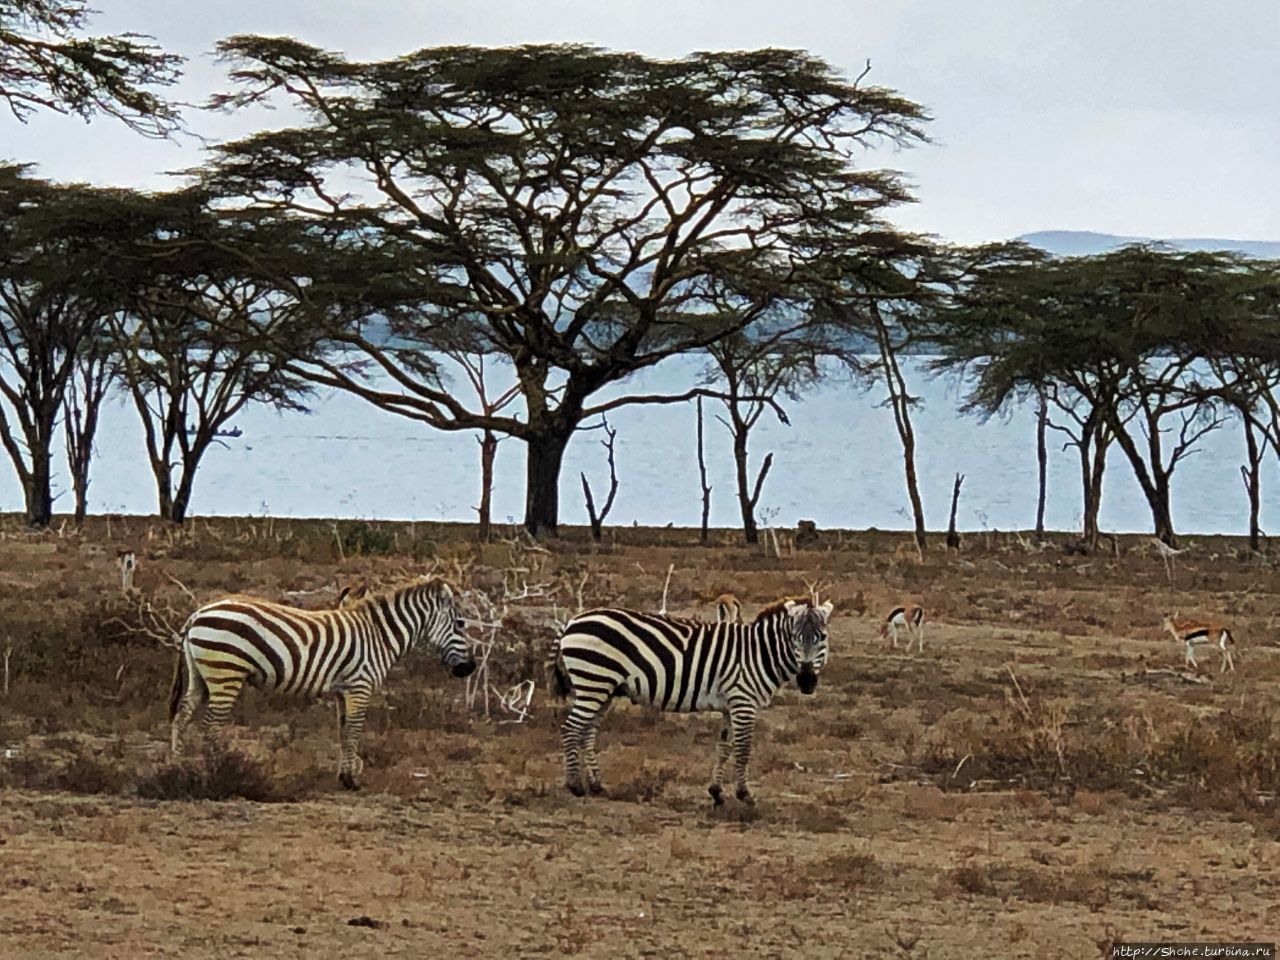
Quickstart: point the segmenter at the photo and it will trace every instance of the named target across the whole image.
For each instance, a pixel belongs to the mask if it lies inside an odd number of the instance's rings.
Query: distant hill
[[[1039,231],[1022,235],[1017,239],[1054,254],[1065,256],[1089,255],[1102,253],[1130,243],[1161,242],[1187,251],[1206,251],[1231,250],[1250,256],[1271,259],[1280,259],[1280,241],[1252,241],[1225,239],[1186,238],[1166,239],[1114,235],[1084,231]]]

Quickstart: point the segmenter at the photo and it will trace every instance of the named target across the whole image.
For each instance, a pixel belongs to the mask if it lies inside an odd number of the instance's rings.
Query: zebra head
[[[456,599],[450,586],[442,580],[427,581],[427,613],[423,635],[426,645],[438,655],[455,677],[465,678],[475,671],[476,665],[465,630],[465,623],[458,609]]]
[[[799,667],[797,686],[803,694],[812,694],[817,686],[819,673],[825,665],[828,655],[827,625],[832,608],[830,600],[818,606],[803,602],[789,601],[784,606],[790,622],[793,652]]]

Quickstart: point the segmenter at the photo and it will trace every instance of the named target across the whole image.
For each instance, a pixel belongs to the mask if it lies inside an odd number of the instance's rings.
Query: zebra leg
[[[337,692],[343,709],[340,731],[341,755],[338,779],[342,786],[350,791],[360,788],[356,779],[363,770],[363,762],[357,753],[361,738],[371,692],[366,685]]]
[[[731,706],[731,719],[732,723],[731,742],[737,798],[745,804],[755,804],[747,783],[747,769],[750,758],[756,715],[755,706],[748,704],[741,704],[735,707]]]
[[[727,711],[724,715],[724,720],[717,745],[717,756],[712,776],[712,781],[708,788],[708,793],[712,797],[715,807],[723,804],[723,793],[722,784],[724,768],[729,759],[731,751],[731,738],[732,726],[730,715]]]
[[[214,679],[206,678],[207,698],[202,723],[206,745],[217,737],[219,729],[225,726],[229,722],[231,712],[244,684],[245,675],[240,674]]]
[[[576,695],[562,729],[562,745],[564,753],[566,776],[565,786],[574,796],[584,796],[589,785],[594,793],[602,789],[597,768],[593,773],[595,765],[594,752],[596,729],[608,700],[608,693],[598,698],[592,690],[575,690]],[[588,779],[584,784],[584,758],[587,766],[586,773]]]

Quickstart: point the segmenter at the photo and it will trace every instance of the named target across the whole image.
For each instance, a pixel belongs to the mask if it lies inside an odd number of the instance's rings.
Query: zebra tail
[[[171,693],[169,709],[169,717],[171,721],[175,718],[187,685],[188,679],[187,653],[184,645],[179,645],[177,653],[177,661]]]
[[[566,700],[572,692],[572,685],[570,677],[564,668],[558,642],[553,648],[545,664],[545,669],[548,685],[552,698],[558,700]]]
[[[189,673],[188,652],[186,646],[186,635],[191,623],[195,618],[194,613],[184,625],[180,633],[174,633],[173,644],[177,652],[177,662],[175,666],[173,685],[171,691],[169,715],[171,722],[175,717],[189,681]]]

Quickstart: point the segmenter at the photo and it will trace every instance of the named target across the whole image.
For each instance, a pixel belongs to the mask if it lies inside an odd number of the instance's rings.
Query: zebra
[[[357,752],[370,696],[381,686],[390,669],[415,642],[425,642],[460,679],[476,670],[451,586],[439,578],[422,578],[391,591],[354,600],[344,596],[337,610],[305,610],[250,597],[230,596],[200,607],[186,622],[177,641],[179,650],[170,703],[172,754],[180,754],[183,732],[203,704],[205,737],[225,723],[244,684],[275,689],[312,699],[331,692],[336,696],[340,736],[339,782],[347,789],[357,789],[356,779],[364,765]]]
[[[787,598],[768,605],[749,623],[707,622],[619,609],[600,609],[580,614],[567,624],[554,647],[549,665],[552,695],[573,700],[561,733],[568,790],[576,796],[604,791],[595,752],[598,727],[613,698],[621,696],[665,710],[686,712],[716,710],[725,717],[708,792],[717,806],[723,804],[723,770],[732,754],[737,798],[747,804],[754,803],[746,778],[757,712],[769,704],[776,690],[794,677],[802,694],[813,694],[828,656],[827,627],[832,608],[830,601],[819,605],[808,598]]]

